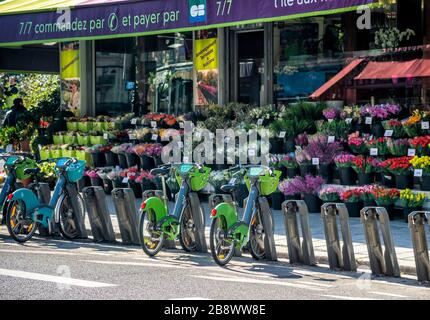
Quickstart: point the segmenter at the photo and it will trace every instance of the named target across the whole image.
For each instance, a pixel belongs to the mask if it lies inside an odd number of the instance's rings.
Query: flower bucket
[[[91,158],[90,154],[85,152],[86,151],[80,150],[76,150],[76,157],[79,161],[80,160],[86,161],[87,164],[90,164],[91,162]]]
[[[105,130],[114,130],[116,126],[115,123],[116,122],[105,122]]]
[[[142,169],[145,170],[149,170],[155,167],[154,159],[150,157],[143,155],[141,155],[140,158],[140,164]]]
[[[281,210],[282,208],[282,204],[285,200],[285,195],[280,192],[275,192],[270,195],[272,207],[275,210]]]
[[[52,150],[51,151],[51,157],[55,159],[60,158],[64,155],[62,155],[62,150],[60,149],[54,149]]]
[[[132,189],[135,196],[135,198],[141,198],[142,196],[142,191],[141,184],[131,180],[128,182],[128,186]]]
[[[413,187],[413,177],[410,173],[409,175],[395,175],[395,184],[397,189],[412,189]]]
[[[113,167],[117,165],[118,165],[118,159],[116,155],[113,152],[109,151],[104,153],[106,166],[109,166]]]
[[[91,185],[94,186],[103,186],[103,183],[101,178],[97,177],[93,178],[90,178],[91,182]]]
[[[129,168],[127,166],[127,160],[125,154],[117,154],[119,167],[123,169]]]
[[[421,179],[420,184],[421,190],[424,191],[430,191],[430,176],[423,176]]]
[[[347,167],[349,168],[339,168],[339,174],[341,185],[350,186],[350,185],[354,185],[356,184],[355,173],[352,169],[353,168]]]
[[[113,189],[113,184],[111,180],[109,179],[103,179],[103,188],[106,194],[109,195],[110,195]]]
[[[358,173],[358,185],[361,186],[373,184],[374,180],[374,175],[371,173]]]
[[[105,122],[96,122],[92,123],[92,130],[97,131],[104,131],[106,130],[105,126]]]
[[[79,122],[78,125],[78,130],[82,132],[88,132],[92,130],[92,123],[90,122]]]
[[[315,175],[316,173],[316,166],[315,166],[311,164],[303,164],[301,165],[300,166],[300,175],[303,177],[310,174],[311,175]]]
[[[287,168],[287,178],[292,178],[296,177],[298,173],[298,169],[296,168]]]
[[[60,135],[53,135],[53,143],[56,145],[60,145],[64,144],[64,136]]]
[[[360,212],[363,207],[363,202],[348,202],[344,204],[346,205],[349,215],[349,217],[360,217]]]
[[[40,150],[39,151],[40,159],[43,160],[48,160],[46,159],[52,158],[51,152],[50,150],[42,149]]]
[[[67,130],[70,131],[77,131],[78,129],[78,122],[67,122]]]
[[[422,211],[422,207],[414,208],[406,207],[404,208],[403,209],[403,217],[405,222],[408,223],[408,218],[411,213],[417,211]]]
[[[125,156],[126,156],[126,160],[128,168],[131,168],[137,165],[138,165],[139,160],[136,154],[132,153],[126,153]]]
[[[65,144],[76,144],[77,142],[77,136],[75,136],[65,135],[64,137],[63,135],[64,143]]]
[[[105,163],[105,158],[103,153],[99,152],[94,152],[90,153],[92,167],[95,168],[100,167],[104,167]]]
[[[322,202],[320,198],[316,195],[312,194],[305,194],[304,196],[304,200],[308,208],[309,213],[317,213],[321,211]]]
[[[331,183],[333,182],[334,166],[333,164],[320,164],[319,167],[318,172],[321,177],[323,177],[326,182],[327,183]]]
[[[76,157],[76,150],[72,150],[64,149],[62,151],[62,156],[65,157]]]
[[[106,140],[102,137],[104,136],[89,136],[90,140],[90,144],[93,145],[100,145],[98,144],[102,145],[106,144]]]
[[[141,188],[143,193],[144,192],[150,190],[154,189],[153,188],[153,184],[151,183],[152,182],[146,179],[143,179],[141,183]]]
[[[90,144],[90,138],[91,137],[87,136],[78,135],[77,138],[77,143],[82,146],[89,146]]]

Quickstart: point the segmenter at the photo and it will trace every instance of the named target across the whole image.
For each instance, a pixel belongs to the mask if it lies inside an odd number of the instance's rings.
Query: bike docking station
[[[140,245],[139,231],[139,213],[136,207],[135,197],[132,189],[126,188],[117,188],[112,191],[112,197],[118,220],[119,227],[122,240],[122,244],[127,245],[131,244]]]
[[[84,212],[80,212],[81,210],[82,209],[86,210],[85,209],[80,207],[77,200],[79,195],[76,184],[67,184],[66,186],[67,192],[71,200],[71,204],[73,212],[78,213],[80,214],[74,214],[73,217],[74,222],[75,220],[77,235],[77,239],[87,239],[88,237],[83,216],[84,216]],[[84,205],[85,207],[85,202]]]
[[[371,268],[373,275],[383,275],[396,277],[400,277],[400,269],[398,263],[390,226],[390,221],[388,213],[386,209],[381,207],[367,207],[362,209],[360,213],[366,239]],[[385,250],[382,249],[379,228],[381,231],[384,244]]]
[[[284,218],[288,248],[288,256],[291,264],[296,264],[296,263],[313,266],[316,265],[312,237],[309,220],[309,211],[304,201],[294,200],[287,200],[282,205],[282,211]],[[300,225],[302,233],[302,243],[300,236],[298,222],[298,214],[300,219]]]
[[[102,187],[95,186],[93,187],[87,187],[82,190],[83,195],[86,205],[89,218],[92,235],[95,242],[109,242],[113,243],[116,242],[115,235],[112,224],[111,218],[107,208],[106,197],[106,193]]]
[[[328,257],[330,269],[334,270],[357,271],[357,267],[349,223],[349,215],[345,204],[341,203],[326,203],[321,208],[321,214],[323,221],[327,247]],[[339,217],[343,243],[342,248],[340,243],[337,217]]]
[[[426,223],[430,227],[430,212],[417,211],[411,213],[408,217],[408,222],[411,234],[413,245],[416,267],[417,278],[420,283],[430,283],[430,264],[426,233],[425,232],[425,227]]]
[[[199,199],[198,194],[194,192],[190,192],[188,196],[189,196],[189,202],[191,210],[191,214],[193,218],[193,225],[192,227],[195,239],[196,247],[196,252],[201,253],[207,253],[207,249],[208,251],[205,235],[205,220],[204,212]],[[175,195],[175,202],[179,201],[178,200],[178,194]]]

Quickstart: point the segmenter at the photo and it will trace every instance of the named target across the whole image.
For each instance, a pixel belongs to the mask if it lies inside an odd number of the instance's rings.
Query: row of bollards
[[[370,266],[373,274],[400,277],[400,271],[394,243],[391,231],[389,216],[385,208],[375,207],[366,207],[360,211],[370,262]],[[334,270],[357,271],[357,267],[350,228],[348,211],[344,203],[327,203],[322,206],[321,215],[323,222],[327,248],[329,267]],[[311,265],[316,265],[313,247],[311,231],[309,225],[309,213],[305,201],[292,200],[284,202],[283,210],[288,248],[290,262]],[[412,212],[409,217],[409,227],[411,231],[418,279],[419,282],[430,282],[430,262],[425,227],[430,222],[430,212]],[[302,233],[300,238],[298,221],[299,221]],[[339,224],[342,237],[341,243],[339,234]],[[381,237],[383,242],[384,250],[382,246]]]

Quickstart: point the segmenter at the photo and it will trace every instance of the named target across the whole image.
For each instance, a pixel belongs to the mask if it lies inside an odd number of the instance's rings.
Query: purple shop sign
[[[200,29],[205,26],[225,25],[239,23],[244,21],[255,22],[284,17],[322,12],[328,13],[373,3],[377,0],[150,0],[152,1],[124,2],[94,6],[79,6],[71,10],[69,15],[63,11],[38,12],[24,14],[0,15],[0,44],[19,42],[38,42],[52,40],[83,38],[112,37],[121,35],[163,32],[190,29]]]

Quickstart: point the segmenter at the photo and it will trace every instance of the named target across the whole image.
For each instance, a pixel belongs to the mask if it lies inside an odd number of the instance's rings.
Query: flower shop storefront
[[[357,12],[355,7],[375,1],[254,1],[255,6],[239,1],[225,1],[226,6],[217,6],[217,1],[160,1],[154,0],[120,4],[109,1],[103,4],[87,1],[72,10],[72,24],[62,32],[44,21],[54,21],[55,13],[34,13],[34,22],[16,34],[9,31],[0,36],[0,44],[60,41],[61,66],[70,66],[79,61],[72,72],[62,72],[62,108],[74,112],[59,120],[54,117],[41,128],[50,141],[39,146],[40,158],[71,156],[86,160],[89,168],[79,186],[100,185],[109,194],[113,188],[129,186],[139,197],[144,190],[160,187],[160,181],[150,174],[150,170],[161,163],[161,150],[179,136],[178,150],[183,149],[184,127],[187,121],[215,133],[217,129],[270,129],[270,165],[282,171],[283,180],[277,192],[269,197],[273,208],[278,209],[284,199],[304,199],[311,211],[316,212],[323,202],[345,202],[352,217],[365,205],[385,206],[393,218],[402,216],[412,209],[427,207],[426,198],[430,191],[430,114],[428,106],[428,56],[429,19],[406,19],[415,9],[424,17],[429,10],[427,1],[423,7],[419,1],[400,0],[381,5],[374,5],[370,11],[371,25],[366,29],[357,28],[357,22],[366,17],[366,10]],[[207,193],[220,192],[220,186],[230,181],[226,151],[222,150],[223,163],[211,164],[212,172]],[[18,15],[0,17],[0,23],[16,24]],[[168,179],[169,190],[175,192],[179,188],[175,179]],[[238,203],[247,194],[242,180]],[[35,24],[44,26],[44,33],[34,29]],[[262,148],[258,145],[249,150],[258,153]],[[235,141],[234,148],[241,149],[240,141]],[[246,8],[240,15],[237,8]],[[85,22],[90,30],[83,30]]]

